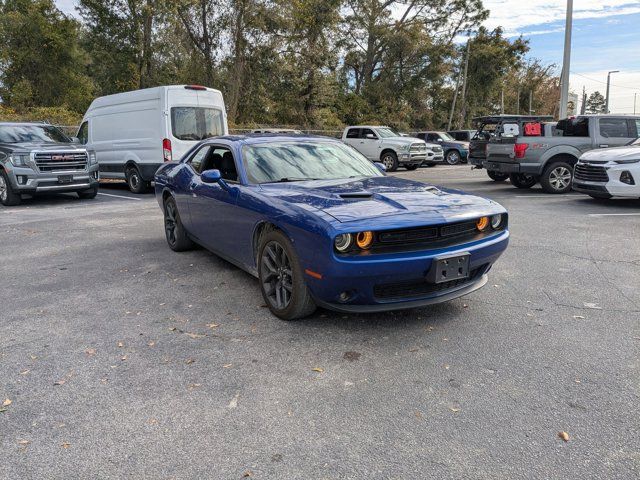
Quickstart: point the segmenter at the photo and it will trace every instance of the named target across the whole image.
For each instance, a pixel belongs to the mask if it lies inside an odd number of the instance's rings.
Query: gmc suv
[[[51,125],[39,123],[0,123],[0,202],[6,206],[19,205],[23,194],[33,195],[40,193],[63,192],[76,192],[80,198],[93,198],[97,195],[99,178],[98,167],[95,154],[76,144],[59,129]]]

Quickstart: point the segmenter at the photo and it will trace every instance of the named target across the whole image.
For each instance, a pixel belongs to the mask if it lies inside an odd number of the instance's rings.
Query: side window
[[[208,146],[204,146],[197,151],[192,157],[189,162],[193,169],[199,174],[208,168],[201,168],[204,166],[205,160],[208,156],[211,149],[212,148]]]
[[[346,138],[350,138],[352,139],[359,138],[359,133],[360,129],[356,128],[353,128],[348,130]]]
[[[432,142],[437,142],[438,138],[438,137],[436,134],[430,133],[428,134],[427,135],[427,141]]]
[[[426,137],[425,133],[420,132],[418,133],[417,133],[416,137],[420,139],[425,140],[426,138]]]
[[[84,121],[86,122],[83,122],[78,131],[77,136],[80,141],[81,144],[86,145],[88,142],[88,122]]]
[[[630,124],[630,130],[633,138],[637,138],[640,137],[640,119],[631,119],[633,120],[629,120]]]
[[[627,120],[622,118],[601,118],[599,122],[600,130],[600,135],[605,138],[631,138],[632,136],[629,131]]]
[[[377,140],[377,136],[373,130],[368,128],[363,128],[361,132],[360,138],[366,139],[367,137],[367,135],[373,135]]]

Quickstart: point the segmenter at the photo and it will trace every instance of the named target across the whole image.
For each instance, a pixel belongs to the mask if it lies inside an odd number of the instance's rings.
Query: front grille
[[[42,153],[35,153],[35,161],[39,171],[44,172],[77,171],[82,171],[86,170],[87,162],[87,154],[84,152],[52,152]]]
[[[410,150],[413,153],[426,153],[427,149],[426,144],[424,143],[415,143],[411,145]]]
[[[608,182],[609,178],[607,172],[605,168],[600,166],[596,166],[588,164],[578,163],[575,168],[574,173],[574,177],[576,180],[594,182]]]
[[[374,296],[378,299],[382,299],[386,300],[393,299],[399,299],[419,297],[451,289],[474,282],[485,272],[487,265],[483,265],[470,271],[469,278],[453,280],[448,282],[438,283],[428,283],[425,279],[421,279],[412,281],[378,285],[374,286]]]
[[[451,225],[441,227],[441,237],[447,237],[464,234],[476,231],[476,222],[475,221],[471,222],[467,222]]]
[[[438,237],[438,231],[437,227],[428,227],[426,228],[421,228],[410,230],[403,230],[383,232],[378,234],[378,241],[382,244],[388,245],[389,244],[402,244],[412,242],[417,242],[435,239]]]

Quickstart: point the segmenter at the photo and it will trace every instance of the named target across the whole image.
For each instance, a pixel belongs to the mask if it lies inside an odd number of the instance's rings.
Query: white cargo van
[[[147,189],[161,163],[179,158],[196,143],[205,138],[228,134],[228,129],[224,101],[220,91],[197,85],[178,85],[157,87],[100,97],[93,101],[84,117],[77,136],[86,147],[96,153],[101,178],[125,179],[132,192],[141,193]]]

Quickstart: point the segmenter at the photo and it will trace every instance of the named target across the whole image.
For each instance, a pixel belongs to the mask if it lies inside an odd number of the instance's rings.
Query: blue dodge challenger
[[[319,306],[343,312],[375,312],[418,307],[450,300],[480,289],[487,281],[487,273],[508,245],[507,214],[503,207],[488,199],[385,175],[381,165],[372,163],[354,149],[335,139],[295,135],[220,136],[203,141],[191,149],[180,161],[164,164],[155,175],[155,193],[163,211],[166,238],[170,248],[176,251],[187,250],[197,243],[257,277],[266,303],[274,314],[284,320],[294,320],[309,315]]]

